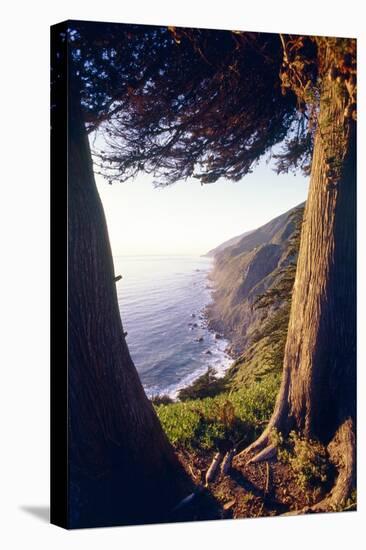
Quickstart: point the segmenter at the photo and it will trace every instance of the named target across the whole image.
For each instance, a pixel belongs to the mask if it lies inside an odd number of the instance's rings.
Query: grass
[[[209,450],[219,447],[226,440],[236,445],[239,441],[246,445],[255,439],[263,429],[263,425],[268,421],[272,412],[279,387],[280,379],[279,375],[274,374],[268,376],[259,382],[255,382],[249,386],[236,391],[222,393],[213,397],[191,400],[169,404],[154,405],[163,427],[169,439],[173,445],[192,449]]]
[[[178,396],[180,402],[170,403],[165,399],[155,399],[154,405],[163,427],[171,443],[176,446],[206,451],[218,448],[226,441],[236,445],[240,442],[244,447],[259,436],[272,413],[279,388],[289,319],[292,287],[295,275],[295,258],[299,244],[300,227],[303,209],[296,212],[296,229],[288,243],[286,260],[294,256],[292,260],[284,264],[270,287],[259,299],[263,315],[262,319],[253,324],[249,336],[248,344],[245,351],[233,364],[222,378],[217,378],[213,370],[209,370],[190,386],[181,390]],[[238,275],[257,252],[255,249],[234,258],[226,258],[225,269],[217,272],[218,283],[222,293],[221,302],[223,319],[228,311],[236,325],[240,324],[240,314],[236,319],[232,316],[235,308],[243,309],[243,303],[233,305],[232,289],[236,289],[238,285]],[[244,264],[239,267],[237,260],[242,257]]]

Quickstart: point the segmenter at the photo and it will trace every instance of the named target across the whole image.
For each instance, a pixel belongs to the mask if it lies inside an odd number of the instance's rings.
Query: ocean
[[[117,290],[119,306],[129,348],[143,385],[148,396],[165,395],[175,398],[180,389],[188,385],[212,366],[221,377],[233,361],[225,351],[229,342],[222,338],[216,339],[214,333],[208,330],[203,312],[205,307],[211,300],[211,290],[208,275],[212,267],[212,258],[193,256],[115,256],[114,261],[116,275],[122,275],[122,279],[117,282]]]

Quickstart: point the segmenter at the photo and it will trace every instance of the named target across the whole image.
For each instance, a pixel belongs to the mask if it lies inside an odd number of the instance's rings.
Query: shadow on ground
[[[20,510],[31,515],[35,517],[43,522],[48,523],[50,522],[50,510],[49,506],[20,506]]]

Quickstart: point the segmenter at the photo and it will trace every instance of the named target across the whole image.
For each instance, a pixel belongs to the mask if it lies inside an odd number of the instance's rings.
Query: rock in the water
[[[210,350],[206,350],[205,353],[205,354],[210,355],[212,355],[212,352]]]

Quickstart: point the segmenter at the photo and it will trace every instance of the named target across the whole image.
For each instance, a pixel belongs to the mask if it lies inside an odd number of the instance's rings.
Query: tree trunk
[[[69,419],[69,477],[70,487],[69,510],[69,527],[78,527],[163,521],[187,488],[185,476],[163,431],[151,403],[146,396],[131,358],[125,339],[118,306],[112,257],[103,209],[95,183],[88,140],[81,117],[78,94],[69,93],[68,196],[68,335]]]
[[[342,453],[345,458],[343,468],[348,473],[340,472],[333,494],[334,500],[340,503],[354,483],[355,469],[356,368],[356,122],[344,115],[348,100],[347,94],[340,91],[339,84],[326,76],[324,80],[320,103],[319,124],[315,140],[309,193],[305,211],[284,360],[282,383],[273,415],[265,431],[260,438],[243,452],[248,456],[253,456],[252,461],[264,460],[275,453],[270,441],[270,431],[275,428],[286,436],[292,429],[328,444],[331,455],[336,456],[335,447],[342,448]]]

